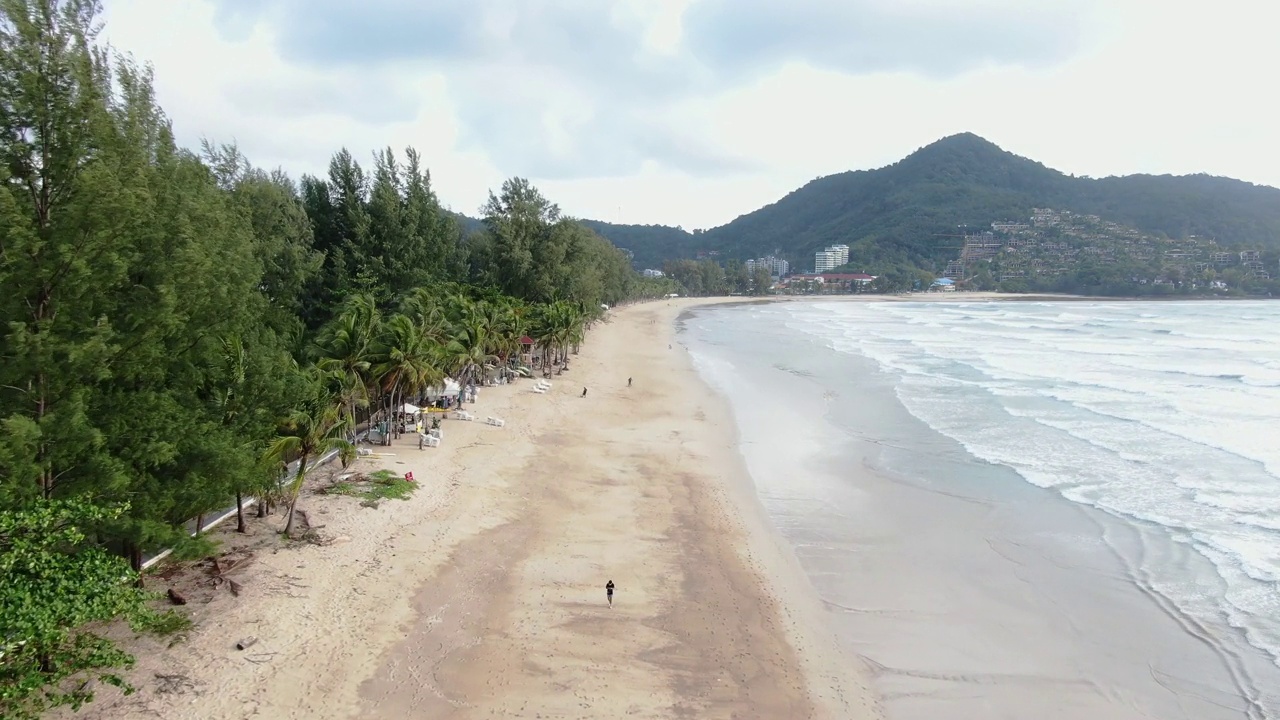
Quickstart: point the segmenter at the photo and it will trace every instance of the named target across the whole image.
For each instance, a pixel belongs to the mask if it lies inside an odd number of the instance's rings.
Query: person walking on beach
[[[628,387],[631,387],[632,385],[632,378],[629,377],[628,380]]]
[[[587,396],[587,389],[588,388],[584,387],[583,392],[581,397],[584,398]]]
[[[419,437],[418,448],[420,451],[424,449],[425,441],[425,437],[426,437],[425,433],[419,432]]]
[[[615,586],[613,581],[609,580],[605,587],[607,596],[607,600],[610,607],[612,606],[614,590]]]

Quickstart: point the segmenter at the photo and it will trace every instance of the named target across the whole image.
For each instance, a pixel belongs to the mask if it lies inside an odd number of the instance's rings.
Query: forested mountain
[[[616,224],[592,220],[582,220],[583,224],[605,237],[619,247],[632,251],[635,266],[639,268],[660,268],[665,260],[680,258],[693,257],[703,240],[702,231],[687,232],[682,228],[660,225],[638,225]]]
[[[696,234],[660,226],[591,224],[598,232],[633,252],[640,266],[656,266],[660,260],[693,256],[699,250],[718,250],[725,257],[749,258],[778,250],[800,268],[812,266],[813,252],[831,243],[851,245],[850,264],[873,271],[901,264],[937,270],[955,256],[955,241],[940,236],[987,228],[993,221],[1026,219],[1036,206],[1093,215],[1152,234],[1178,238],[1194,235],[1216,238],[1224,247],[1280,247],[1280,190],[1208,175],[1174,176],[1138,175],[1097,179],[1070,176],[1005,151],[978,136],[966,133],[942,139],[885,168],[820,177],[772,204],[738,218],[728,224]]]

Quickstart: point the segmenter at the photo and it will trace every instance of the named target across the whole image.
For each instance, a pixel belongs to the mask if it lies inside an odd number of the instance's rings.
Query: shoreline
[[[698,375],[688,354],[675,341],[676,318],[685,308],[728,302],[728,298],[643,302],[614,310],[608,322],[598,326],[547,395],[532,394],[530,382],[480,389],[475,415],[504,417],[505,428],[447,420],[442,448],[419,451],[407,437],[352,469],[413,471],[420,487],[409,499],[363,509],[355,499],[314,494],[318,478],[309,482],[301,504],[322,544],[272,542],[279,515],[254,523],[254,562],[239,576],[240,596],[210,591],[189,606],[197,624],[184,641],[166,649],[163,638],[128,642],[139,663],[128,675],[139,691],[127,697],[106,689],[75,717],[253,718],[522,717],[881,718],[862,663],[844,652],[823,621],[820,602],[786,542],[769,526],[736,446],[736,431],[724,401]],[[614,608],[605,604],[602,585],[609,578],[618,584]],[[243,539],[225,526],[212,537],[230,545]],[[252,651],[237,651],[233,644],[246,635],[259,638]]]
[[[1008,716],[1149,718],[1263,717],[1275,669],[1264,655],[1244,646],[1238,629],[1197,622],[1163,599],[1160,583],[1142,571],[1144,559],[1185,570],[1178,580],[1215,578],[1209,562],[1151,527],[1131,523],[1033,484],[1010,467],[981,460],[962,445],[911,414],[896,395],[896,379],[871,359],[826,347],[824,336],[796,334],[780,321],[791,309],[776,307],[726,313],[695,328],[693,349],[705,360],[716,385],[734,398],[738,425],[747,429],[743,448],[766,507],[826,602],[828,617],[848,646],[867,659],[886,714],[896,719]]]

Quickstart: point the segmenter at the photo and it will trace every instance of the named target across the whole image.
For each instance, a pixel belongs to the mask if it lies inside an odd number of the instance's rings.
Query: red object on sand
[[[413,482],[414,480],[413,473],[408,471],[405,475],[405,479],[408,481]]]

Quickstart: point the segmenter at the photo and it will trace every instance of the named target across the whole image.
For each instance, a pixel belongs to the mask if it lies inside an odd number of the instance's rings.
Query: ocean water
[[[951,535],[980,534],[987,547],[1036,548],[1037,557],[1054,557],[1052,573],[1029,581],[1007,552],[976,562],[965,574],[1031,584],[1038,597],[1004,613],[1042,613],[1047,634],[1072,623],[1071,645],[1043,675],[1061,681],[1078,664],[1101,699],[1140,717],[1209,717],[1208,710],[1188,710],[1187,697],[1213,697],[1223,717],[1280,718],[1280,338],[1280,304],[1264,302],[799,302],[702,310],[685,320],[687,344],[699,369],[732,402],[742,435],[743,452],[767,510],[792,541],[828,605],[857,613],[881,599],[839,577],[877,566],[874,546],[904,557],[910,551],[852,536],[846,526],[874,527],[871,506],[888,507],[850,469],[848,446],[874,444],[857,461],[907,486],[1007,510],[960,522]],[[1019,662],[1017,639],[993,640],[1002,626],[996,610],[983,637],[991,652],[963,658],[965,672]],[[1158,615],[1126,645],[1090,635],[1090,627],[1141,613]],[[939,690],[902,690],[902,717],[927,716]],[[879,663],[869,624],[850,621],[847,638],[853,648]],[[1186,646],[1145,652],[1164,634],[1187,636]],[[1025,518],[1041,511],[1066,523],[1051,533]],[[1088,718],[1110,704],[1059,715]],[[1002,718],[1000,704],[984,701],[981,711]],[[901,528],[914,521],[902,511]],[[935,578],[949,572],[940,562]]]

